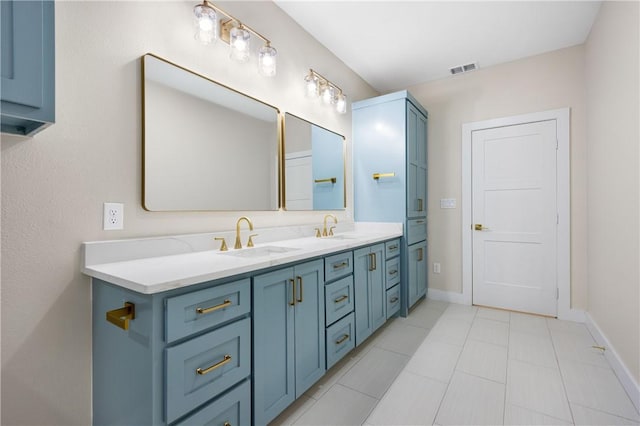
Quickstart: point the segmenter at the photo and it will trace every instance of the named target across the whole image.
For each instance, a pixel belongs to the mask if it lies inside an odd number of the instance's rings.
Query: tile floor
[[[595,343],[587,328],[582,324],[517,313],[453,304],[427,299],[418,304],[407,318],[393,319],[335,366],[315,385],[273,421],[272,425],[457,425],[639,425],[640,416],[601,352],[591,347]]]

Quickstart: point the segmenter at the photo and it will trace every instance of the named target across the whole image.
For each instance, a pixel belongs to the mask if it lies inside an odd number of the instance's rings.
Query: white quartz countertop
[[[355,248],[402,236],[402,224],[364,224],[346,232],[341,232],[332,237],[317,238],[308,236],[260,243],[256,243],[254,248],[247,248],[222,252],[217,249],[206,249],[193,251],[194,243],[199,236],[183,236],[87,243],[82,244],[84,257],[82,272],[88,275],[143,294],[152,294],[200,283],[263,269]],[[192,247],[190,252],[182,252],[176,247]],[[210,234],[202,234],[201,239],[213,240]]]

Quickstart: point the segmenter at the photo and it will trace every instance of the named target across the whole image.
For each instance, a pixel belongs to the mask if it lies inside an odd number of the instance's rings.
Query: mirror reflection
[[[285,154],[285,206],[287,210],[339,210],[345,208],[345,182],[344,137],[289,113],[285,113],[285,132],[284,136]]]
[[[278,210],[279,113],[276,108],[245,95],[151,54],[143,56],[143,207],[150,211],[221,210]]]

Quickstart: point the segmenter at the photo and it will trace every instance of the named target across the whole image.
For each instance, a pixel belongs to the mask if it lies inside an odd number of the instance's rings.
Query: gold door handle
[[[334,270],[341,269],[348,266],[348,262],[345,261],[338,264],[334,264],[333,267]]]
[[[341,338],[335,341],[335,344],[340,344],[342,343],[350,337],[348,334],[344,334]]]
[[[199,314],[207,314],[227,307],[233,304],[232,303],[229,299],[223,301],[223,303],[207,308],[199,308],[201,307],[196,308],[196,313]]]
[[[296,303],[296,296],[295,283],[294,279],[289,279],[292,289],[292,299],[289,303],[290,306],[294,306]]]
[[[423,211],[423,200],[422,198],[418,198],[418,211]]]
[[[418,261],[422,261],[423,259],[423,248],[419,248],[418,251],[419,249],[419,256],[417,260]]]
[[[334,303],[338,304],[339,303],[347,299],[348,299],[348,295],[342,295],[334,300]]]
[[[392,172],[388,173],[374,173],[373,175],[373,179],[375,180],[379,180],[380,178],[389,177],[395,177],[395,172]]]
[[[224,356],[223,360],[205,369],[199,368],[196,369],[196,373],[199,375],[205,375],[216,369],[221,367],[226,364],[230,362],[232,358],[231,355],[228,354]]]
[[[376,270],[377,268],[377,254],[375,253],[371,254],[373,255],[373,270]]]
[[[334,184],[337,182],[337,178],[335,177],[330,177],[332,178],[319,179],[315,179],[314,182],[317,183],[325,183],[330,182]]]
[[[485,230],[489,230],[489,228],[487,227],[485,227],[481,224],[475,224],[474,226],[474,230],[479,231]]]
[[[129,302],[125,302],[124,307],[106,312],[106,320],[111,323],[124,330],[128,330],[129,326],[129,321],[135,319],[135,304]]]
[[[298,276],[296,277],[300,288],[300,294],[298,300],[297,298],[297,302],[302,303],[303,301],[303,278],[300,276]]]
[[[373,254],[371,253],[368,254],[369,258],[369,271],[373,271],[374,269],[374,267]]]

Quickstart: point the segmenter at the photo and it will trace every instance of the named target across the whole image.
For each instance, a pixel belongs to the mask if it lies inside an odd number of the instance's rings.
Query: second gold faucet
[[[242,247],[241,239],[240,234],[240,225],[243,220],[247,222],[249,226],[249,230],[253,232],[253,226],[252,222],[248,217],[244,216],[243,216],[238,219],[238,220],[236,224],[236,238],[235,240],[234,249],[241,249]],[[253,246],[252,242],[251,237],[249,237],[248,246],[249,247]]]
[[[331,214],[326,214],[324,218],[324,225],[322,233],[322,236],[326,237],[327,236],[332,236],[333,234],[333,228],[335,227],[331,227],[328,232],[327,230],[327,220],[328,218],[332,218],[335,224],[339,223],[335,215]]]

